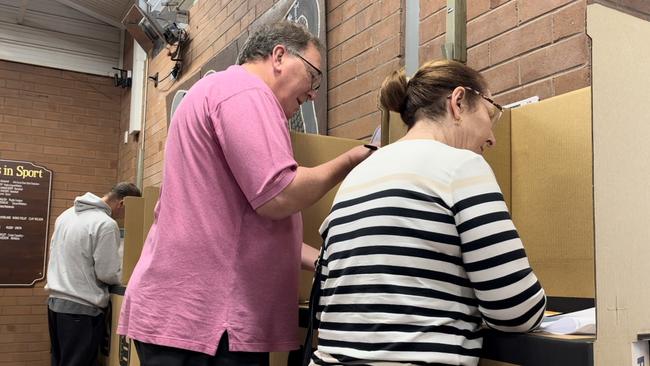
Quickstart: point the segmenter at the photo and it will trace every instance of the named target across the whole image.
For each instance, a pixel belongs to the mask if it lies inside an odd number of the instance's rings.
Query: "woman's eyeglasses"
[[[470,87],[464,86],[463,87],[464,89],[469,91],[481,97],[485,100],[489,102],[495,109],[490,113],[491,121],[493,125],[499,120],[503,112],[504,107],[497,103],[492,99],[488,97],[482,93]]]

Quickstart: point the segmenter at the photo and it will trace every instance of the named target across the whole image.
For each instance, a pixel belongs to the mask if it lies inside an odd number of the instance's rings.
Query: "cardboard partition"
[[[650,22],[626,14],[597,4],[587,6],[587,33],[591,37],[592,53],[594,183],[596,274],[597,293],[596,304],[598,337],[595,346],[595,358],[597,366],[622,365],[641,365],[636,357],[632,358],[632,344],[638,340],[646,340],[650,330],[650,292],[647,285],[648,261],[650,257],[650,102],[650,66]],[[649,360],[640,360],[647,365]]]
[[[122,265],[122,283],[126,286],[131,276],[134,268],[140,256],[143,245],[143,218],[145,214],[145,200],[141,197],[135,197],[129,196],[124,199],[125,208],[124,221],[124,247]]]
[[[148,234],[149,230],[153,223],[154,217],[154,209],[158,201],[160,193],[160,188],[155,186],[150,186],[143,189],[144,208],[142,236],[142,242],[144,243]]]
[[[142,197],[126,197],[124,201],[125,205],[124,230],[124,249],[122,271],[122,283],[126,285],[140,256],[148,232],[153,222],[153,211],[159,197],[160,187],[144,187]]]
[[[111,311],[112,315],[111,326],[111,331],[110,350],[108,358],[107,366],[139,366],[140,364],[133,341],[122,336],[118,336],[115,332],[118,324],[120,312],[123,300],[123,295],[111,294]]]
[[[591,94],[589,87],[512,110],[511,151],[512,203],[511,214],[524,244],[532,267],[549,296],[579,297],[593,298],[595,294],[592,168]]]
[[[313,167],[333,159],[352,148],[364,143],[363,141],[309,134],[305,134],[292,132],[291,135],[294,157],[300,166],[309,167]],[[314,205],[302,211],[304,228],[303,231],[304,242],[315,248],[320,248],[322,241],[318,230],[324,219],[329,213],[336,193],[338,189],[338,185],[331,190]],[[299,295],[299,301],[303,302],[308,300],[313,277],[313,273],[309,271],[301,271]]]

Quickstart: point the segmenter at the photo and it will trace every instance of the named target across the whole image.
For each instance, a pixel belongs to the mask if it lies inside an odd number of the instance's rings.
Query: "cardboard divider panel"
[[[292,132],[291,136],[294,155],[299,165],[306,167],[313,167],[328,161],[336,157],[354,147],[365,143],[362,141],[309,134],[295,133]],[[303,216],[303,241],[311,246],[315,248],[320,248],[322,240],[318,231],[325,217],[329,214],[333,200],[338,189],[338,185],[331,190],[315,204],[302,212]],[[301,302],[308,300],[313,277],[313,273],[308,271],[301,271],[299,298]]]
[[[549,296],[595,297],[594,256],[592,166],[591,95],[589,87],[512,110],[512,199],[511,214],[524,244],[532,266]]]
[[[643,335],[650,333],[650,293],[645,278],[648,272],[648,259],[650,255],[650,195],[649,191],[650,171],[650,66],[650,22],[597,4],[590,4],[587,9],[587,33],[591,37],[592,53],[594,181],[596,274],[597,293],[596,304],[598,338],[595,345],[595,358],[597,366],[649,364],[647,349],[645,355],[633,354],[631,350],[634,341],[648,339]]]
[[[141,197],[126,197],[124,200],[125,205],[124,226],[124,247],[122,267],[122,284],[126,285],[131,277],[134,268],[140,256],[143,244],[143,236],[147,236],[143,232],[143,218],[145,214],[145,200]]]

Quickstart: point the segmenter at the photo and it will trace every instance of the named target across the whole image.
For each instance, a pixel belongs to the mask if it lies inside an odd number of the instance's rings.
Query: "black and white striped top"
[[[322,292],[319,309],[318,345],[311,364],[390,365],[395,363],[422,365],[477,365],[482,344],[480,329],[483,319],[489,326],[503,331],[526,332],[540,324],[546,304],[545,294],[531,268],[492,171],[482,157],[467,150],[456,149],[433,140],[409,140],[395,143],[380,149],[351,172],[341,185],[330,214],[320,228],[324,240]]]

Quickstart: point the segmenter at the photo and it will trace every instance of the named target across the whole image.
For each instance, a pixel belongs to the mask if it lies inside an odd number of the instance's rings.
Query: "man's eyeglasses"
[[[307,65],[316,72],[314,73],[310,71],[307,71],[310,73],[311,77],[311,89],[315,91],[319,89],[322,78],[322,71],[316,67],[311,63],[304,58],[304,57],[297,53],[291,53],[298,57]]]
[[[491,111],[490,115],[491,121],[493,125],[499,120],[503,112],[504,107],[497,103],[492,99],[488,97],[482,93],[470,87],[464,86],[463,87],[464,89],[469,91],[481,97],[485,100],[487,101],[495,107],[495,110]]]

